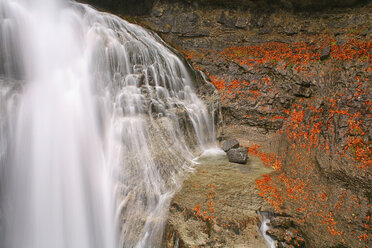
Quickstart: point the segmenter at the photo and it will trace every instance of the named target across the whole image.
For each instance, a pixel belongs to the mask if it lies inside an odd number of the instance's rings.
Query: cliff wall
[[[162,38],[184,54],[191,64],[205,73],[220,92],[225,128],[219,135],[220,140],[232,137],[240,139],[252,155],[260,157],[264,163],[276,171],[256,180],[252,186],[277,214],[293,216],[296,225],[304,235],[307,247],[370,247],[372,240],[371,231],[372,183],[372,95],[371,91],[372,35],[372,4],[367,1],[238,1],[148,1],[136,2],[134,9],[144,5],[140,12],[130,11],[130,5],[122,14],[136,14],[141,15],[130,19],[157,32]],[[214,229],[208,229],[209,235]]]
[[[231,128],[254,131],[235,133],[236,138],[254,140],[256,135],[264,134],[271,139],[262,142],[247,144],[248,149],[261,156],[268,166],[275,168],[276,172],[256,181],[261,196],[269,202],[277,213],[293,216],[304,235],[308,247],[368,247],[371,242],[371,190],[372,186],[371,147],[372,134],[371,95],[371,48],[372,20],[370,4],[349,8],[332,8],[325,11],[317,12],[254,8],[246,10],[235,9],[218,6],[205,6],[159,3],[154,6],[150,16],[139,18],[139,22],[159,33],[165,40],[184,53],[193,65],[206,73],[221,94],[223,115],[227,128],[221,139],[235,136]]]
[[[125,15],[146,15],[150,14],[153,7],[159,4],[174,4],[188,6],[192,6],[197,8],[214,7],[222,7],[232,9],[240,9],[245,10],[255,8],[264,8],[275,9],[280,8],[294,10],[317,10],[327,8],[353,6],[366,0],[359,0],[278,0],[280,1],[274,0],[104,0],[80,0],[80,2],[84,2],[106,10],[113,13]]]

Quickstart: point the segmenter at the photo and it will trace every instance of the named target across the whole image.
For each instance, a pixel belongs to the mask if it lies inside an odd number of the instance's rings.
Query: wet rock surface
[[[233,148],[237,148],[241,145],[239,145],[239,141],[236,139],[232,139],[228,140],[224,142],[223,143],[221,148],[226,152],[227,152],[231,149]]]
[[[238,147],[240,148],[233,148],[228,151],[227,154],[229,162],[242,164],[246,164],[248,160],[248,154],[247,149],[243,147]]]
[[[365,34],[367,39],[372,36],[368,32],[367,20],[372,17],[367,12],[369,7],[364,6],[354,10],[331,10],[326,13],[321,12],[309,13],[301,12],[293,14],[279,10],[265,11],[251,9],[247,11],[227,10],[223,8],[205,9],[201,7],[166,4],[160,4],[155,7],[163,10],[161,17],[149,16],[139,20],[142,24],[158,32],[167,41],[185,53],[195,66],[212,76],[211,81],[240,82],[249,82],[249,84],[241,84],[240,90],[243,94],[231,94],[223,102],[223,110],[226,123],[241,124],[260,127],[268,131],[275,131],[282,128],[284,119],[278,116],[286,116],[285,112],[300,98],[310,98],[319,93],[324,94],[329,87],[325,80],[335,80],[347,81],[354,76],[334,71],[341,66],[335,63],[323,65],[316,62],[316,58],[329,62],[331,54],[338,51],[338,46],[343,46],[353,38],[349,36],[359,31],[361,36]],[[264,63],[251,65],[242,63],[234,59],[230,59],[230,53],[235,54],[236,58],[244,57],[245,50],[227,50],[231,48],[250,47],[257,50],[268,44],[279,47],[270,54],[280,53],[281,47],[289,46],[300,43],[309,47],[309,52],[304,49],[288,54],[288,58],[311,52],[309,59],[314,59],[311,65],[307,65],[303,68],[297,68],[297,62],[281,61],[273,57]],[[322,36],[337,34],[337,41],[323,41],[316,43]],[[364,70],[369,66],[363,61],[358,62],[357,66],[358,70]],[[332,72],[327,79],[321,77],[323,70]],[[186,19],[181,22],[175,20],[175,16]],[[310,69],[310,76],[300,72]],[[165,26],[171,28],[163,33]],[[252,56],[260,56],[259,52]],[[270,77],[270,82],[264,80]],[[248,61],[253,58],[247,57]]]
[[[246,11],[216,6],[206,8],[201,5],[176,5],[160,3],[156,7],[163,10],[161,17],[149,16],[142,18],[140,22],[159,33],[165,40],[182,51],[193,65],[205,72],[221,94],[222,112],[226,127],[219,135],[219,139],[225,139],[230,128],[240,133],[229,137],[238,137],[242,146],[254,146],[256,136],[274,136],[275,139],[264,141],[258,151],[264,161],[279,170],[264,180],[261,193],[278,210],[303,221],[300,226],[309,247],[325,248],[341,245],[348,247],[362,247],[371,242],[370,199],[372,183],[370,160],[371,156],[371,118],[370,97],[371,38],[370,25],[372,5],[368,3],[349,9],[330,9],[318,12],[287,12],[282,9],[260,9],[250,8]],[[193,33],[182,34],[180,24],[171,19],[181,13],[193,16]],[[162,32],[164,25],[171,27],[169,32]],[[294,3],[282,0],[292,9]],[[246,134],[245,129],[253,130]]]
[[[286,217],[278,216],[271,219],[269,225],[270,226],[274,228],[280,227],[285,228],[291,228],[289,227],[293,226],[293,219],[289,217]]]
[[[284,248],[285,247],[292,247],[294,248],[307,247],[304,240],[303,236],[294,223],[296,222],[290,217],[277,215],[272,213],[271,216],[270,221],[268,224],[269,228],[266,232],[272,239],[276,241],[276,247]]]
[[[269,206],[258,194],[254,181],[263,175],[272,171],[271,169],[262,164],[259,158],[253,157],[246,166],[228,162],[226,156],[212,158],[207,158],[199,160],[200,164],[195,168],[195,172],[191,174],[189,178],[185,180],[180,190],[172,200],[168,224],[164,241],[163,247],[238,247],[265,248],[266,245],[257,227],[259,224],[259,217],[256,211],[260,207],[264,209]]]
[[[334,9],[325,7],[352,5],[357,1],[280,1],[280,7],[276,4],[265,5],[263,1],[185,1],[174,2],[160,1],[153,5],[150,14],[134,19],[139,23],[157,32],[164,40],[184,53],[191,64],[205,72],[211,81],[219,90],[221,99],[212,94],[214,88],[204,84],[197,85],[198,91],[216,112],[221,107],[226,128],[217,132],[219,140],[238,137],[241,146],[250,147],[260,144],[260,148],[253,150],[270,166],[275,167],[277,171],[261,181],[251,181],[252,185],[262,182],[260,189],[257,193],[264,197],[277,212],[292,216],[296,226],[302,233],[308,247],[324,248],[335,247],[369,247],[371,242],[371,203],[372,173],[370,164],[372,135],[371,120],[371,29],[370,25],[372,5],[367,1],[362,5],[351,8]],[[183,204],[173,204],[168,232],[170,240],[179,240],[192,247],[203,244],[215,247],[209,235],[219,241],[220,247],[230,247],[224,239],[232,240],[231,232],[209,232],[211,222],[189,217],[182,219],[184,208],[177,208]],[[198,197],[205,192],[187,184],[181,191],[184,197]],[[236,207],[245,196],[230,199],[229,206]],[[244,174],[250,171],[245,165],[234,165]],[[242,231],[236,225],[230,225],[235,234]],[[237,196],[244,190],[233,189]],[[226,169],[224,177],[232,176]],[[311,12],[315,7],[324,11]],[[293,245],[279,243],[285,248]],[[191,215],[194,210],[185,211]],[[189,122],[186,117],[184,127]]]

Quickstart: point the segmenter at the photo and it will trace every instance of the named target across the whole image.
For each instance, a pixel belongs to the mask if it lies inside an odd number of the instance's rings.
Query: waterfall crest
[[[99,12],[87,5],[54,0],[0,0],[0,191],[0,246],[8,248],[28,247],[32,248],[69,247],[75,248],[146,247],[160,247],[170,200],[186,172],[192,170],[190,165],[197,152],[215,147],[215,134],[212,114],[195,92],[195,72],[156,35],[110,14]]]

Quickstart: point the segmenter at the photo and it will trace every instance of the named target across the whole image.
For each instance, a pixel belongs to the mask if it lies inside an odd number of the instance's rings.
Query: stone
[[[294,248],[294,246],[286,243],[284,242],[278,242],[277,245],[278,248]]]
[[[217,19],[217,23],[219,23],[225,26],[226,27],[230,28],[234,28],[236,26],[236,22],[237,22],[236,18],[232,17],[230,17],[223,11],[220,16],[218,20]]]
[[[296,239],[296,235],[294,231],[296,230],[286,230],[284,238],[285,242],[289,244],[291,243],[291,241]]]
[[[161,17],[163,14],[164,10],[160,8],[154,8],[152,12],[152,15],[156,17]]]
[[[331,50],[331,48],[332,47],[328,46],[324,48],[323,48],[320,55],[320,60],[324,60],[328,58],[329,58]]]
[[[225,141],[222,145],[222,149],[226,152],[228,152],[230,149],[235,148],[239,148],[240,144],[239,146],[239,143],[237,139],[232,139]]]
[[[255,184],[255,180],[272,171],[271,169],[260,163],[248,173],[237,168],[246,168],[250,169],[250,166],[244,165],[239,165],[233,166],[225,160],[207,160],[195,168],[195,173],[191,173],[185,180],[182,185],[173,198],[171,203],[169,216],[167,219],[168,224],[166,228],[164,237],[169,244],[160,246],[166,248],[174,248],[177,241],[179,248],[183,242],[183,247],[226,247],[230,248],[235,247],[249,247],[256,248],[267,247],[264,240],[256,229],[259,224],[259,216],[256,211],[261,207],[264,209],[269,206],[263,197],[257,197],[257,190],[251,186]],[[200,204],[200,210],[203,211],[213,208],[212,220],[213,222],[211,226],[203,218],[199,218],[195,214],[195,207]],[[206,195],[210,195],[214,190],[219,195],[213,199],[213,207],[206,199]],[[209,185],[207,188],[201,185]],[[242,188],[246,189],[242,194]],[[233,204],[226,204],[233,201]],[[207,234],[210,230],[210,236]]]
[[[224,11],[222,11],[220,16],[218,20],[216,21],[221,24],[225,24],[226,20],[226,15]]]
[[[285,241],[285,237],[286,233],[285,229],[270,229],[265,233],[275,240],[281,241]]]
[[[297,34],[298,34],[298,32],[299,28],[297,26],[293,25],[287,25],[283,27],[285,28],[284,29],[283,31],[286,35],[291,36]]]
[[[270,29],[266,28],[261,28],[258,30],[258,34],[260,35],[269,34],[270,33]]]
[[[243,17],[239,17],[236,22],[235,25],[235,27],[243,29],[247,27],[247,19]]]
[[[237,163],[242,164],[246,164],[248,160],[248,153],[247,149],[243,147],[238,147],[240,148],[233,148],[228,151],[227,154],[229,162]]]
[[[175,17],[174,23],[171,29],[171,32],[183,35],[188,35],[193,37],[196,36],[196,37],[200,36],[200,30],[199,32],[200,26],[200,16],[196,13],[185,13],[178,15],[176,19]]]
[[[292,86],[292,90],[293,94],[294,95],[298,97],[303,97],[308,98],[312,95],[312,91],[311,88],[302,86],[296,84]]]
[[[139,65],[137,64],[133,66],[133,73],[135,74],[139,74],[143,72],[143,65]]]
[[[136,86],[139,87],[140,87],[145,84],[146,80],[146,78],[144,74],[143,73],[140,73],[136,74],[136,79],[137,83]]]
[[[288,228],[292,226],[293,224],[293,220],[291,218],[287,217],[282,217],[278,216],[280,217],[276,217],[271,220],[270,221],[269,225],[273,227],[281,227]]]

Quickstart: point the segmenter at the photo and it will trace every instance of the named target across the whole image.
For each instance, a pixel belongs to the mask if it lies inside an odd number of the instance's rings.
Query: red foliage
[[[366,246],[367,242],[371,240],[371,222],[370,215],[366,216],[364,230],[356,230],[351,233],[343,233],[337,220],[342,213],[342,218],[349,219],[351,224],[356,217],[353,213],[358,213],[360,205],[358,198],[351,193],[346,191],[336,196],[329,195],[329,191],[326,187],[316,188],[310,180],[317,180],[314,164],[308,159],[317,153],[335,154],[333,159],[349,157],[351,169],[364,171],[372,165],[372,153],[370,143],[366,142],[365,118],[360,113],[354,114],[351,109],[339,104],[341,98],[346,98],[340,92],[317,100],[322,102],[314,107],[312,99],[305,100],[301,99],[287,109],[279,109],[279,114],[266,114],[261,116],[246,114],[244,117],[270,121],[286,120],[284,126],[279,132],[284,133],[291,145],[289,151],[295,159],[294,163],[283,167],[284,162],[279,155],[264,153],[258,144],[247,148],[248,152],[261,158],[264,164],[276,169],[275,176],[266,175],[255,181],[261,195],[280,213],[284,207],[289,208],[298,213],[297,221],[303,223],[310,218],[315,219],[323,230],[327,230],[333,236],[344,243],[344,238],[351,236],[360,241],[360,247]],[[312,69],[314,64],[334,64],[332,68],[333,73],[341,71],[337,65],[345,61],[351,62],[357,60],[366,65],[366,72],[372,71],[372,41],[362,41],[352,38],[342,45],[338,44],[333,37],[320,36],[309,42],[300,42],[289,44],[274,42],[242,47],[230,47],[219,53],[219,59],[231,60],[237,63],[249,71],[260,69],[269,65],[277,70],[293,70],[304,78],[310,78],[317,77],[322,82],[328,83],[330,79],[326,73],[317,73]],[[249,82],[215,76],[209,76],[221,95],[222,101],[226,102],[255,105],[260,112],[267,112],[263,97],[269,93],[277,94],[274,77],[269,75],[261,78],[252,79]],[[348,91],[355,90],[347,97],[347,101],[352,101],[357,98],[364,99],[362,103],[367,116],[372,117],[372,102],[370,98],[370,84],[367,78],[358,77],[353,82],[354,86]],[[339,119],[347,120],[347,130],[339,137],[342,143],[335,143],[336,130],[339,131],[339,127],[335,126]],[[322,49],[327,46],[331,46],[330,59],[321,62],[319,56]],[[211,53],[206,51],[188,52],[188,59],[198,59]],[[209,213],[213,213],[213,203],[208,204]],[[332,197],[336,197],[336,201],[330,201]],[[208,58],[213,62],[216,58]]]

